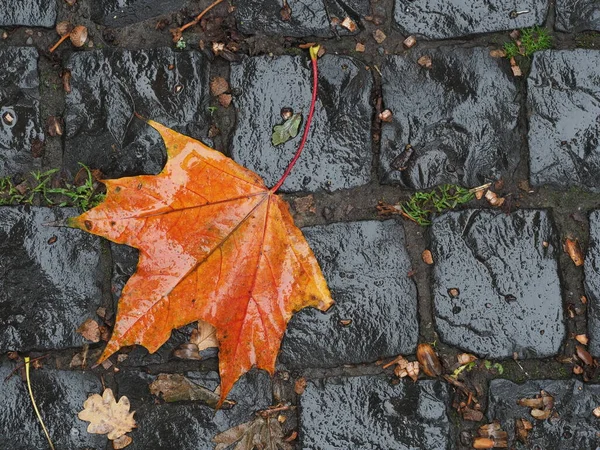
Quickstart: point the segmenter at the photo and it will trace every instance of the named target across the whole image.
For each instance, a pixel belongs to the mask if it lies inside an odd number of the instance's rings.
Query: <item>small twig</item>
[[[21,363],[16,366],[9,374],[4,380],[5,382],[9,380],[18,370],[25,366],[25,363]],[[30,360],[30,362],[33,362],[41,360],[46,358],[50,356],[51,355],[44,355]]]
[[[405,358],[401,355],[398,356],[389,362],[382,366],[382,369],[386,369],[391,366],[398,363],[400,361]]]
[[[471,390],[468,389],[465,384],[458,381],[447,375],[443,375],[443,378],[449,383],[453,385],[463,392],[467,397],[471,397],[472,401],[476,402],[474,403],[479,403],[476,397]]]
[[[266,418],[276,413],[295,409],[297,407],[290,405],[284,405],[276,407],[260,411],[257,413],[260,415],[264,418]]]
[[[178,28],[171,29],[170,31],[173,37],[173,42],[178,42],[180,39],[183,31],[188,28],[197,24],[201,20],[203,16],[207,13],[213,8],[222,2],[224,0],[216,0],[198,15],[195,19],[188,23]]]
[[[29,368],[30,364],[30,359],[27,355],[24,359],[26,375],[26,380],[29,393],[32,404],[38,420],[40,423],[48,441],[49,445],[52,450],[55,450],[54,446],[51,439],[47,429],[44,423],[35,401],[33,394],[32,389],[30,378],[30,372]]]

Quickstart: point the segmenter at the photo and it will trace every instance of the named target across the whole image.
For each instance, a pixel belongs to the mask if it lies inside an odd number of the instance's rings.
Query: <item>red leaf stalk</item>
[[[307,140],[310,127],[313,117],[316,102],[318,86],[318,66],[317,62],[318,58],[317,54],[319,50],[319,45],[309,48],[312,64],[313,83],[312,96],[310,107],[301,142],[293,158],[280,179],[270,191],[274,193],[279,189],[286,179],[300,156]]]

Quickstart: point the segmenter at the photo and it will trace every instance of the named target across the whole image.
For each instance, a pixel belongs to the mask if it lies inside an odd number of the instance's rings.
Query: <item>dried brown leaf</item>
[[[432,66],[433,65],[432,60],[430,56],[424,55],[417,60],[417,63],[421,66],[425,68],[430,69]]]
[[[522,398],[517,401],[518,404],[523,407],[539,409],[543,408],[543,402],[542,398]]]
[[[295,382],[294,386],[294,390],[297,395],[302,395],[307,385],[307,380],[303,377],[299,377]]]
[[[268,416],[267,419],[258,414],[254,420],[231,428],[215,436],[212,441],[216,444],[215,450],[224,450],[235,444],[234,450],[250,450],[254,448],[261,449],[269,449],[292,450],[293,446],[286,440],[280,423],[277,418]]]
[[[131,437],[127,435],[123,435],[113,441],[113,448],[116,450],[122,449],[129,445],[133,441]]]
[[[99,342],[101,337],[101,333],[99,325],[96,321],[92,319],[88,319],[82,324],[78,327],[76,331],[80,334],[86,339],[94,343]]]
[[[535,408],[531,410],[531,416],[538,420],[544,420],[549,418],[551,414],[552,410],[547,410],[537,409]]]
[[[489,438],[479,437],[478,437],[474,439],[473,444],[473,448],[476,449],[491,449],[495,447],[495,441]]]
[[[211,80],[210,87],[211,95],[216,97],[220,95],[229,91],[229,85],[227,81],[222,77],[216,77]]]
[[[410,48],[417,44],[417,40],[415,36],[411,35],[412,36],[408,36],[403,42],[404,47],[408,49],[409,48]]]
[[[117,403],[111,388],[104,389],[102,397],[98,394],[94,394],[87,399],[83,405],[84,409],[78,413],[78,419],[90,422],[87,428],[88,433],[101,434],[107,434],[108,439],[114,440],[133,430],[136,426],[134,418],[134,412],[129,413],[130,405],[129,398],[122,396]]]
[[[201,401],[213,408],[217,406],[219,399],[219,395],[208,389],[195,383],[183,375],[177,374],[160,374],[157,379],[150,384],[149,388],[151,393],[156,396],[161,398],[167,402],[188,401]],[[225,400],[224,405],[225,408],[232,406],[233,403]]]
[[[216,337],[216,328],[210,324],[206,322],[202,321],[198,321],[198,328],[193,330],[190,339],[190,343],[194,344],[198,347],[198,351],[202,351],[209,348],[213,348],[218,347],[218,341]]]

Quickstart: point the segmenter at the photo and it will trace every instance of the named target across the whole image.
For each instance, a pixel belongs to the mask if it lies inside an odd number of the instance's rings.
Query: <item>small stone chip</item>
[[[417,42],[417,40],[415,36],[411,35],[412,36],[408,36],[403,42],[404,47],[408,49],[413,47]]]
[[[365,45],[362,43],[358,42],[356,45],[355,50],[357,52],[365,52]]]
[[[373,36],[376,42],[379,44],[383,43],[387,37],[385,33],[379,29],[378,29],[373,32]]]
[[[430,56],[424,55],[417,60],[417,63],[421,66],[427,68],[425,69],[430,69],[432,66],[432,60]]]

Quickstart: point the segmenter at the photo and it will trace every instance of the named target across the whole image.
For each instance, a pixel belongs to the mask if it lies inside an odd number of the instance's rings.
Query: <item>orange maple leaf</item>
[[[68,220],[68,225],[140,249],[137,270],[124,287],[112,336],[98,362],[103,361],[124,346],[139,344],[154,352],[169,338],[172,330],[198,320],[210,323],[217,329],[222,402],[240,376],[255,366],[273,374],[277,355],[286,326],[294,312],[309,306],[325,310],[334,303],[314,255],[301,232],[294,224],[287,203],[274,193],[283,180],[270,190],[258,175],[198,141],[176,132],[153,121],[147,122],[161,134],[167,148],[168,160],[161,174],[136,176],[104,181],[108,193],[103,203],[79,216]]]

